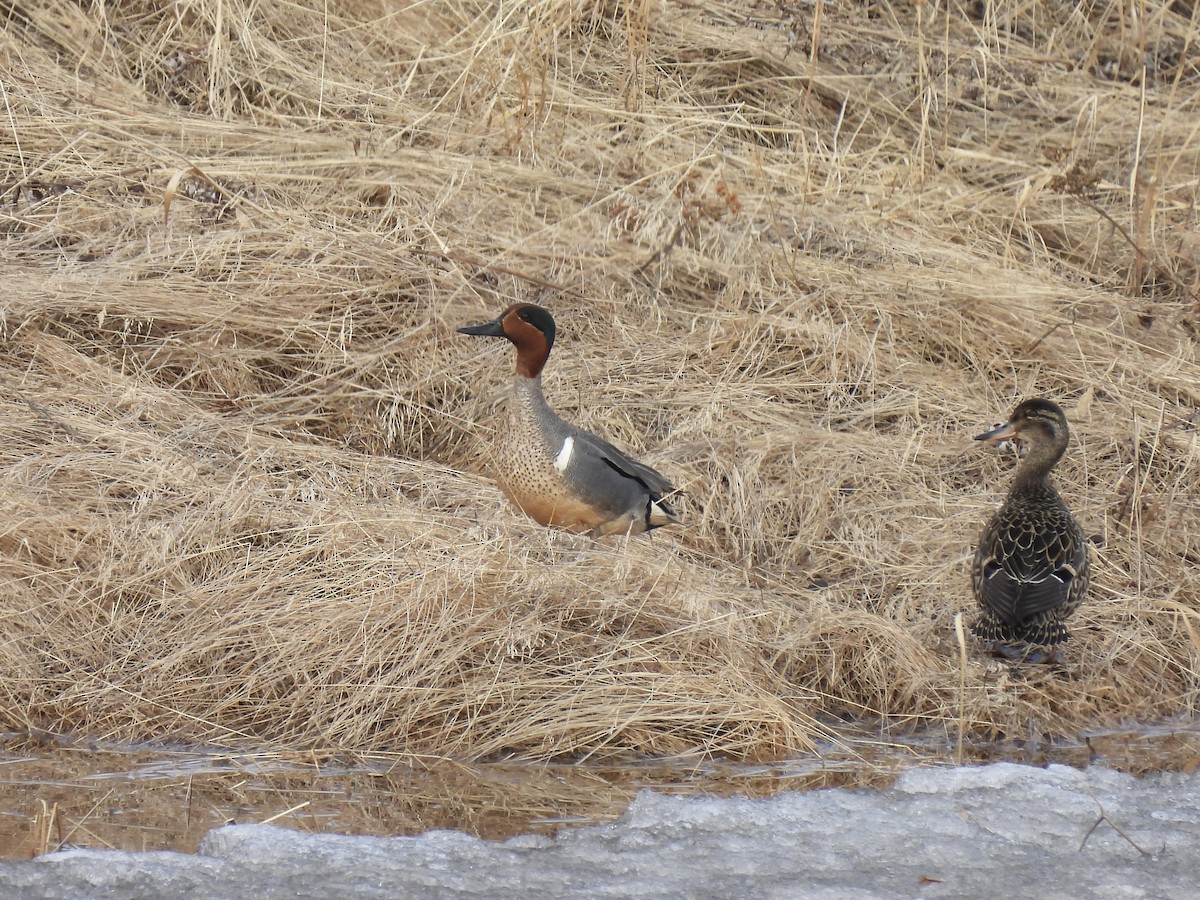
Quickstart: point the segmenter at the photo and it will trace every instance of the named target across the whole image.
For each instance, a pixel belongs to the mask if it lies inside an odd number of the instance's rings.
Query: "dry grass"
[[[0,328],[0,578],[6,586],[0,632],[0,714],[6,727],[351,752],[428,752],[463,757],[715,753],[763,757],[804,750],[839,716],[981,736],[1195,713],[1200,689],[1200,227],[1200,7],[1187,3],[1025,5],[1009,17],[962,4],[437,3],[65,2],[6,3]],[[971,608],[965,564],[979,529],[1007,487],[1013,462],[972,445],[969,437],[1034,393],[1062,400],[1076,430],[1058,481],[1097,547],[1093,592],[1075,622],[1070,676],[1013,671],[975,655],[960,674],[953,616]],[[687,528],[602,544],[546,531],[511,512],[487,477],[485,450],[512,353],[453,333],[519,299],[550,306],[561,329],[546,388],[557,409],[652,461],[686,490]]]

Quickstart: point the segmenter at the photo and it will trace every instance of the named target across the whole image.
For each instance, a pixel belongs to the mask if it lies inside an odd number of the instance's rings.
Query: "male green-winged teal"
[[[1018,405],[1007,422],[975,437],[992,445],[1018,438],[1029,450],[1017,472],[1007,500],[983,531],[972,569],[972,590],[983,612],[972,628],[996,652],[1008,657],[1036,662],[1060,660],[1058,652],[1044,650],[1069,639],[1064,623],[1081,603],[1089,584],[1089,558],[1085,536],[1050,481],[1050,473],[1067,448],[1069,433],[1067,418],[1059,405],[1044,399],[1030,399]]]
[[[555,340],[556,326],[551,314],[540,306],[523,303],[512,305],[493,321],[457,329],[462,334],[507,338],[516,348],[516,375],[508,422],[493,451],[497,481],[514,505],[538,522],[597,537],[614,533],[639,533],[679,521],[665,499],[674,489],[668,480],[657,471],[628,457],[607,441],[567,423],[550,408],[543,395],[541,374]]]

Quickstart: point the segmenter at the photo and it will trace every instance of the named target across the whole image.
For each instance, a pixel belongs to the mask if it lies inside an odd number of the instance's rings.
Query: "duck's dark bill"
[[[502,322],[498,319],[485,323],[476,325],[460,327],[457,331],[463,334],[479,336],[488,336],[505,337]]]
[[[992,428],[991,430],[975,436],[975,440],[985,442],[993,446],[997,446],[1004,441],[1013,439],[1017,437],[1017,430],[1013,427],[1011,422],[1006,422]]]

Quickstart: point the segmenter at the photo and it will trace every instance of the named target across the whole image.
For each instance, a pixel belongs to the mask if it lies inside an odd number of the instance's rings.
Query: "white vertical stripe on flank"
[[[565,472],[573,453],[574,441],[573,437],[569,436],[564,441],[562,447],[553,464],[556,471],[560,473]]]

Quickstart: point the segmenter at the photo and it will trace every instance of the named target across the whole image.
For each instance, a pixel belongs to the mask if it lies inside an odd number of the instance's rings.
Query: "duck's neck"
[[[510,414],[518,425],[518,432],[530,439],[538,439],[544,444],[546,451],[553,457],[561,449],[562,440],[570,431],[564,422],[550,407],[544,398],[540,376],[531,378],[516,376],[514,384],[514,390]]]
[[[548,358],[548,349],[544,346],[544,339],[541,347],[522,344],[517,346],[516,367],[516,373],[518,380],[523,378],[540,380],[540,376]]]
[[[518,374],[514,380],[514,397],[520,409],[534,418],[539,418],[550,412],[549,407],[544,397],[542,386],[542,379],[540,374],[533,377],[529,377]]]
[[[1034,443],[1018,470],[1012,487],[1013,493],[1034,489],[1050,487],[1050,472],[1065,453],[1065,444],[1061,445],[1046,443]]]

